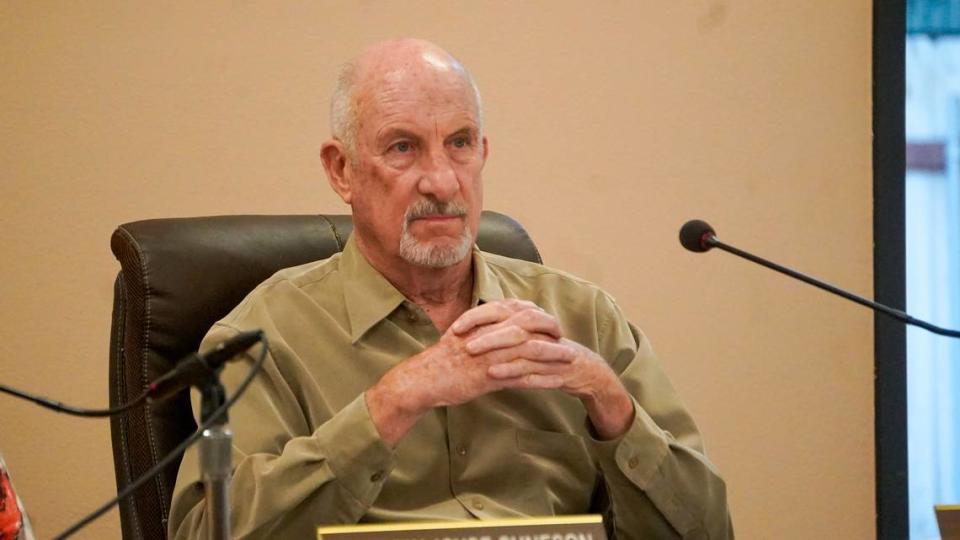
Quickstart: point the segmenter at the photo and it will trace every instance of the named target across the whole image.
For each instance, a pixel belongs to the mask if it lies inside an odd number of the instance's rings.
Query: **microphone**
[[[124,404],[106,409],[93,409],[76,407],[48,398],[32,394],[0,383],[0,392],[32,402],[42,407],[58,412],[81,417],[108,417],[117,415],[139,406],[145,401],[153,402],[167,399],[186,387],[206,381],[218,374],[224,363],[246,350],[264,338],[261,329],[241,333],[222,343],[205,355],[192,354],[180,361],[176,367],[151,383],[143,393]]]
[[[681,244],[687,249],[694,252],[704,252],[714,247],[710,242],[711,239],[715,239],[715,232],[709,224],[701,220],[690,220],[683,225],[679,235]]]
[[[240,333],[218,345],[210,351],[204,354],[194,353],[182,360],[172,369],[151,383],[147,390],[147,398],[148,402],[162,401],[191,386],[198,385],[216,376],[222,369],[224,364],[245,351],[263,339],[263,330],[254,330]]]
[[[701,220],[689,220],[681,227],[679,235],[680,243],[688,250],[699,253],[706,252],[714,247],[791,277],[889,316],[904,323],[922,328],[936,334],[960,339],[960,331],[943,328],[913,317],[904,312],[864,298],[819,280],[724,243],[717,238],[715,230],[707,223]]]

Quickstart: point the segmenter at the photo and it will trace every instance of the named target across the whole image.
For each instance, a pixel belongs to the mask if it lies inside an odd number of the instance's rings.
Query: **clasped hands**
[[[634,415],[632,400],[606,361],[589,349],[564,337],[556,319],[531,302],[513,299],[508,299],[480,305],[463,313],[450,327],[436,344],[392,368],[365,395],[373,422],[384,440],[393,447],[422,415],[434,407],[462,404],[489,393],[504,389],[557,389],[580,398],[598,435],[604,439],[616,438],[629,427]]]

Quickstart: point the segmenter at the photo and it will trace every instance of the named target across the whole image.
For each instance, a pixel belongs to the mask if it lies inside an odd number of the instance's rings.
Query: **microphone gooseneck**
[[[233,337],[221,343],[207,353],[201,354],[194,354],[179,362],[177,366],[149,384],[147,391],[147,401],[151,403],[164,400],[191,386],[198,386],[211,377],[215,378],[226,362],[239,355],[263,339],[263,331],[258,329],[239,333]]]
[[[923,328],[935,334],[956,338],[960,338],[960,331],[943,328],[913,317],[904,312],[859,296],[814,278],[724,243],[717,238],[714,229],[703,220],[690,220],[683,225],[680,231],[680,241],[684,248],[694,252],[701,253],[715,247],[719,249],[804,282],[831,293],[889,316],[907,324]]]
[[[81,417],[97,418],[115,416],[142,405],[146,402],[156,402],[169,398],[184,389],[218,373],[225,363],[244,352],[263,339],[263,333],[260,329],[240,333],[219,345],[205,354],[192,354],[178,362],[177,366],[155,380],[137,397],[124,404],[109,408],[93,409],[76,407],[48,398],[20,390],[4,384],[0,383],[0,392],[26,400],[53,411]]]

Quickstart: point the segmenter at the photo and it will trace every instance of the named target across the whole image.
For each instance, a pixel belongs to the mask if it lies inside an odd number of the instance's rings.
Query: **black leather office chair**
[[[352,229],[351,216],[293,215],[289,216],[230,216],[145,220],[122,225],[112,234],[111,247],[122,268],[116,279],[109,365],[110,402],[113,407],[139,396],[149,382],[171,369],[177,361],[197,348],[206,331],[257,285],[279,269],[325,258],[341,250]],[[112,419],[111,428],[115,469],[118,491],[133,482],[196,429],[187,391],[167,402],[135,409]],[[179,459],[120,505],[123,539],[165,539],[166,525]],[[522,226],[507,216],[493,212],[483,212],[477,245],[486,251],[537,262],[541,261],[538,251]]]

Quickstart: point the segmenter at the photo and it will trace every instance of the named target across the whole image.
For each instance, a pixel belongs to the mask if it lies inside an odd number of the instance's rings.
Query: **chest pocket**
[[[584,441],[578,436],[566,433],[537,430],[517,429],[516,434],[516,443],[524,473],[518,482],[535,491],[532,496],[543,497],[549,511],[555,514],[584,513],[588,511],[593,490],[597,480],[597,471]]]

